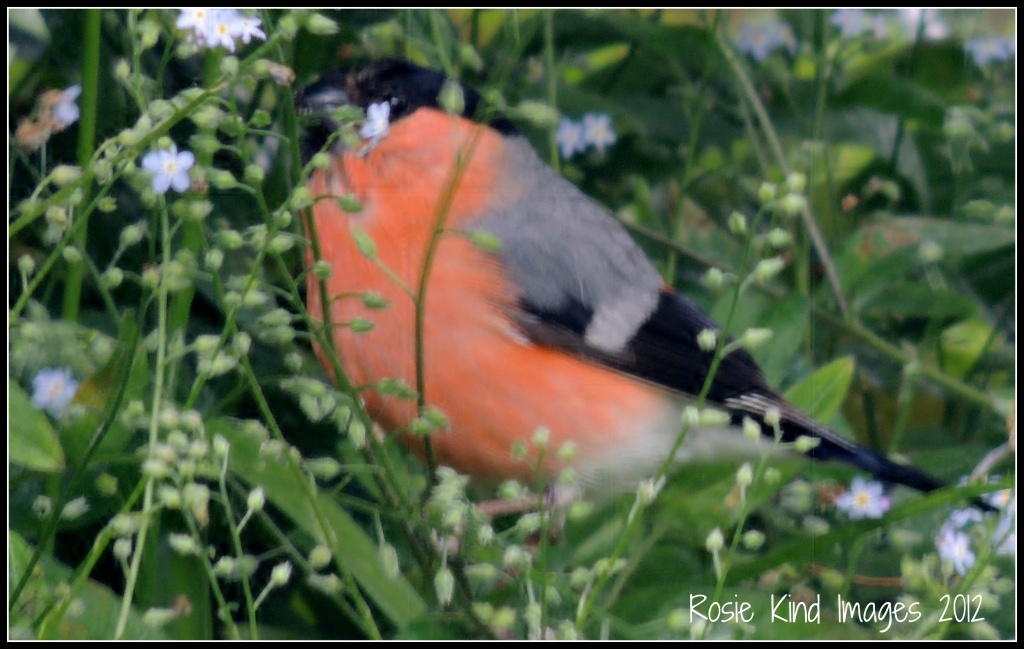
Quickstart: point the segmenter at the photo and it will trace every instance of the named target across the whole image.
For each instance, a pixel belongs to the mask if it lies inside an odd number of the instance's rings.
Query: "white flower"
[[[789,25],[777,20],[759,23],[747,23],[742,26],[737,46],[739,50],[750,55],[757,61],[762,61],[773,51],[783,46],[794,54],[796,49],[796,42],[792,30]]]
[[[875,481],[868,481],[859,476],[854,478],[848,491],[839,496],[835,501],[837,508],[846,513],[851,519],[874,518],[880,518],[890,507],[889,499],[885,497],[882,484]]]
[[[244,15],[234,9],[191,8],[192,9],[182,9],[176,21],[176,27],[189,33],[199,45],[206,47],[223,47],[231,52],[235,52],[236,38],[247,44],[254,39],[266,40],[266,34],[261,28],[261,19]]]
[[[189,8],[180,10],[180,14],[176,20],[176,26],[183,31],[190,31],[202,42],[205,37],[205,33],[209,17],[212,10],[209,8]]]
[[[240,33],[240,14],[232,9],[218,9],[210,11],[205,32],[205,41],[208,47],[222,46],[229,51],[235,52],[235,39]]]
[[[171,149],[154,151],[145,155],[142,160],[142,167],[155,174],[152,183],[153,190],[159,194],[164,194],[171,186],[175,191],[182,192],[188,188],[190,183],[188,173],[195,161],[194,155],[188,151],[178,152],[176,146],[172,144]]]
[[[33,388],[32,405],[38,409],[45,410],[55,418],[60,418],[73,399],[80,384],[72,378],[70,369],[62,369],[48,368],[40,371],[33,379],[32,384]]]
[[[367,109],[367,117],[360,129],[359,134],[361,137],[370,139],[368,145],[371,149],[388,133],[389,129],[390,103],[386,102],[371,104]]]
[[[559,122],[555,137],[563,158],[569,159],[577,153],[585,150],[587,144],[584,135],[584,128],[582,124],[566,118],[562,118]]]
[[[616,142],[617,137],[612,129],[610,116],[606,114],[589,113],[584,115],[583,120],[583,138],[585,143],[593,146],[600,152],[604,152],[606,148]]]
[[[242,15],[238,20],[238,34],[244,44],[249,44],[253,38],[257,38],[261,40],[266,40],[266,34],[261,28],[261,20],[255,17]]]
[[[76,84],[64,90],[61,95],[59,102],[54,105],[52,109],[52,115],[57,127],[60,129],[66,128],[78,120],[80,115],[80,111],[77,105],[77,99],[80,95],[82,91],[82,86]]]
[[[970,540],[967,534],[948,526],[944,526],[935,541],[940,556],[943,560],[951,562],[954,571],[962,576],[974,565],[975,556],[970,547]]]

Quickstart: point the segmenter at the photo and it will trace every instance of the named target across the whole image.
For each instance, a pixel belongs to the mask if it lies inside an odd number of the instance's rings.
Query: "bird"
[[[485,106],[480,94],[439,71],[401,59],[381,59],[328,72],[296,94],[296,107],[307,123],[307,149],[329,154],[307,181],[314,198],[312,219],[321,258],[332,266],[323,301],[316,274],[308,274],[307,310],[319,322],[329,321],[339,363],[374,421],[423,457],[424,439],[411,430],[420,413],[416,399],[372,389],[385,378],[417,386],[416,292],[422,283],[422,400],[443,414],[443,426],[429,437],[435,461],[484,483],[552,477],[570,466],[588,487],[620,489],[654,472],[673,450],[685,407],[697,403],[715,354],[697,341],[701,331],[722,329],[686,295],[666,284],[645,253],[609,211],[544,162],[510,120]],[[945,485],[942,480],[839,435],[791,405],[769,386],[750,354],[742,347],[722,356],[706,392],[706,405],[727,414],[722,425],[691,429],[677,453],[680,461],[718,458],[743,448],[743,422],[752,421],[772,440],[776,419],[784,443],[807,437],[817,440],[809,458],[847,462],[881,480],[929,493]],[[369,116],[356,143],[337,136],[336,109],[356,107]],[[529,444],[539,430],[544,431],[547,453]],[[443,104],[442,94],[455,87],[462,100]],[[346,212],[340,197],[355,198],[360,209]],[[325,367],[330,367],[326,348],[315,349]],[[517,444],[529,447],[526,454],[511,451]],[[373,326],[344,326],[359,321]]]

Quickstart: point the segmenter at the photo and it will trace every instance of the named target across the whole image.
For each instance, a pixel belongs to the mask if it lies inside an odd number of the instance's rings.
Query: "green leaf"
[[[877,252],[891,251],[910,245],[916,245],[926,240],[936,242],[947,255],[971,255],[1009,247],[1015,244],[1015,234],[1013,228],[1000,225],[971,222],[959,222],[936,218],[924,217],[902,217],[867,226],[864,231],[879,249]]]
[[[61,620],[50,624],[43,629],[31,628],[31,633],[42,639],[110,639],[113,635],[123,599],[107,587],[92,580],[87,580],[78,592]],[[49,604],[55,589],[68,583],[72,576],[72,570],[48,554],[43,554],[30,579],[23,598],[11,615],[10,627],[25,629],[32,623],[32,617],[39,614],[42,608]],[[13,587],[21,577],[35,549],[16,533],[9,531],[9,548],[8,552],[9,586]],[[159,630],[143,625],[140,613],[132,608],[129,612],[125,633],[125,638],[138,639],[166,639],[166,635]]]
[[[9,378],[9,415],[10,419],[9,448],[9,460],[11,464],[45,472],[57,472],[65,467],[65,457],[57,436],[45,414],[33,407],[27,393]]]
[[[790,388],[785,395],[786,399],[820,421],[828,421],[837,413],[843,402],[851,384],[855,367],[854,358],[849,356],[838,359],[819,369],[799,383]]]
[[[131,364],[125,395],[125,401],[143,398],[148,387],[150,378],[147,355],[137,351],[138,326],[131,312],[122,318],[119,336],[114,353],[100,370],[84,379],[76,393],[73,404],[85,408],[84,414],[61,427],[60,439],[69,461],[76,465],[83,461],[94,436],[99,429],[109,402],[116,395],[117,379],[127,362]],[[100,461],[120,454],[128,444],[133,434],[118,418],[112,422],[103,439],[99,441],[93,461]]]
[[[994,348],[1001,345],[1003,336],[996,333],[991,325],[978,318],[972,318],[953,325],[945,329],[941,335],[943,354],[944,370],[957,377],[964,377],[989,347],[989,341],[996,335]]]
[[[935,288],[919,282],[896,280],[879,287],[877,293],[868,296],[859,312],[868,317],[887,317],[906,318],[911,317],[944,319],[945,318],[963,318],[973,314],[976,309],[975,303],[961,293],[939,287]]]
[[[324,538],[335,556],[386,616],[400,628],[419,618],[427,609],[418,592],[402,577],[388,575],[380,561],[377,545],[337,502],[324,493],[315,495],[315,503],[310,501],[309,494],[311,487],[306,476],[292,468],[289,462],[269,460],[260,453],[261,440],[244,433],[232,421],[222,419],[209,422],[208,428],[212,434],[222,434],[231,444],[230,465],[233,471],[250,484],[264,487],[267,499],[297,524],[312,538]],[[322,529],[315,513],[314,506],[322,513],[327,529]]]
[[[940,125],[945,114],[945,108],[940,98],[929,89],[906,79],[891,75],[866,78],[852,84],[846,91],[835,96],[835,106],[869,106],[886,113],[898,114],[908,118],[914,118],[931,125]]]

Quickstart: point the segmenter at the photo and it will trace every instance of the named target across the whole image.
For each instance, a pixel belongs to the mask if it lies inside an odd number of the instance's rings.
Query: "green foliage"
[[[1015,37],[1005,11],[965,10],[922,13],[871,11],[857,34],[853,13],[813,11],[270,10],[251,13],[266,37],[233,38],[231,51],[190,37],[177,10],[12,10],[9,61],[9,636],[20,638],[625,638],[832,639],[1013,638],[1015,523],[1007,510],[961,527],[972,562],[951,560],[951,511],[966,498],[1016,496],[1006,430],[1015,431],[1015,94],[1012,53],[981,37]],[[448,421],[416,388],[392,379],[355,387],[341,370],[331,328],[371,329],[370,320],[320,324],[307,311],[307,273],[322,281],[336,271],[320,258],[321,242],[304,229],[314,197],[304,184],[324,155],[305,165],[294,94],[323,72],[351,61],[398,55],[442,70],[483,93],[486,111],[505,112],[552,165],[622,219],[669,283],[690,296],[739,341],[747,330],[769,328],[771,339],[751,350],[773,388],[835,430],[954,482],[975,471],[978,483],[921,496],[896,491],[884,517],[853,522],[839,504],[851,470],[808,460],[768,439],[712,463],[666,464],[629,494],[591,488],[582,502],[551,509],[543,481],[498,490],[531,505],[529,513],[486,516],[481,505],[496,492],[441,468],[432,475],[390,435],[379,435],[363,407],[363,389],[417,403],[414,431],[428,439]],[[558,117],[579,121],[606,114],[615,139],[565,152]],[[34,406],[33,381],[46,368],[69,368],[78,389],[65,405]],[[877,606],[918,603],[919,619],[842,619],[838,599]],[[753,617],[706,623],[690,615],[691,596],[750,605]],[[779,600],[820,603],[820,618],[773,624],[770,607]],[[523,457],[574,455],[538,434],[522,441]],[[942,617],[944,599],[977,603],[971,619]],[[351,144],[363,115],[348,109],[336,138]],[[484,251],[501,250],[500,240],[471,230],[459,234]],[[384,314],[391,305],[369,287],[354,298]],[[377,243],[356,229],[358,250],[377,263]],[[195,159],[166,157],[154,168],[145,156],[174,147]],[[365,209],[355,195],[334,197],[351,214]],[[171,161],[185,175],[155,183]],[[566,471],[554,496],[579,481]],[[73,121],[57,108],[70,102],[81,112]],[[686,422],[715,417],[695,408]]]

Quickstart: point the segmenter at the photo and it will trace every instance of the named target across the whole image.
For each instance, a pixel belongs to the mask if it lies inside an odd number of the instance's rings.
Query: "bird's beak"
[[[302,90],[295,98],[295,107],[305,131],[303,140],[303,155],[307,159],[325,146],[333,134],[341,128],[341,124],[335,116],[336,109],[346,106],[353,106],[353,102],[347,93],[330,82],[320,81]],[[343,146],[339,137],[334,143],[339,146]]]
[[[302,90],[297,96],[295,101],[296,109],[300,115],[313,117],[325,115],[329,116],[336,108],[347,105],[352,105],[352,101],[346,92],[334,86],[321,83],[316,83]]]

